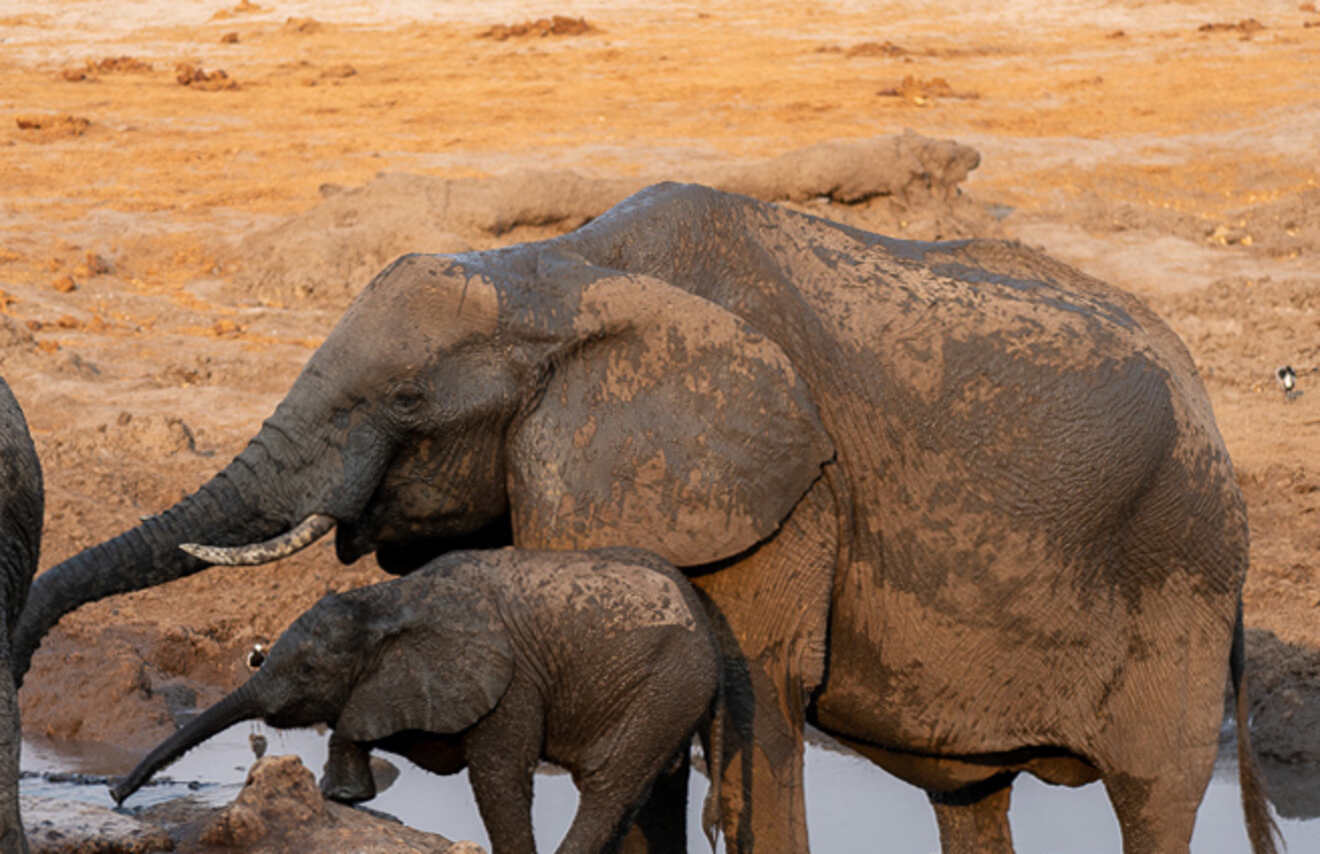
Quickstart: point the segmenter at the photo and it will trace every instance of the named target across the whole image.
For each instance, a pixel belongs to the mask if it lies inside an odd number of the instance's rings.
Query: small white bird
[[[249,669],[254,671],[260,668],[266,657],[266,650],[263,644],[259,642],[254,643],[246,658],[246,663]]]
[[[256,759],[261,759],[265,754],[268,744],[266,736],[260,733],[254,732],[249,734],[249,744]]]

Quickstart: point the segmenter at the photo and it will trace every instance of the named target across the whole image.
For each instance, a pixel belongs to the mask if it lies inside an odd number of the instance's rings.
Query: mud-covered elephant
[[[930,795],[945,850],[1009,851],[1009,782],[1022,770],[1061,784],[1104,780],[1130,853],[1185,851],[1215,757],[1226,675],[1236,688],[1244,804],[1256,850],[1272,847],[1269,813],[1256,779],[1244,723],[1240,596],[1249,557],[1245,507],[1205,392],[1183,343],[1137,299],[1015,243],[980,240],[928,243],[889,239],[702,186],[661,184],[642,191],[580,229],[557,239],[453,256],[405,255],[380,273],[360,294],[246,449],[190,498],[39,576],[20,627],[18,668],[58,616],[88,600],[163,582],[204,568],[180,543],[260,544],[238,560],[274,558],[335,527],[337,555],[347,563],[373,551],[384,568],[403,573],[460,542],[511,542],[524,548],[646,547],[682,567],[708,597],[725,657],[726,712],[722,818],[730,851],[804,852],[803,725],[808,720]],[[645,810],[671,815],[673,786],[660,785]]]
[[[0,377],[0,620],[0,655],[7,664],[11,660],[10,642],[38,563],[43,522],[44,496],[40,464],[21,409],[5,380]],[[21,820],[18,798],[21,737],[18,706],[14,681],[7,666],[0,678],[0,851],[10,854],[28,850]]]
[[[568,770],[580,792],[579,808],[559,849],[560,854],[595,854],[613,849],[654,781],[668,766],[684,763],[689,740],[717,699],[722,660],[698,594],[677,570],[653,555],[634,549],[539,552],[508,549],[465,551],[441,557],[407,577],[339,594],[329,594],[293,623],[252,678],[159,745],[111,793],[120,803],[153,774],[192,747],[239,721],[260,717],[275,727],[332,726],[332,750],[322,788],[329,796],[352,802],[375,796],[367,758],[373,747],[395,752],[436,773],[451,774],[466,768],[495,854],[534,852],[531,815],[533,772],[542,757]]]

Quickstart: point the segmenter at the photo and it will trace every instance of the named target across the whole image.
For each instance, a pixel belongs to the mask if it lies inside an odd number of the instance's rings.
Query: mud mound
[[[1250,664],[1250,693],[1253,744],[1260,755],[1286,762],[1320,763],[1320,650],[1285,643],[1271,632],[1255,629],[1247,631],[1247,651]]]
[[[1306,818],[1320,815],[1320,793],[1314,785],[1316,769],[1320,767],[1320,650],[1286,643],[1269,631],[1248,630],[1246,636],[1251,725],[1253,745],[1262,762],[1270,797],[1281,816]]]
[[[761,162],[694,169],[686,174],[633,178],[590,178],[566,171],[522,171],[481,179],[455,179],[387,172],[358,189],[323,188],[324,202],[272,229],[250,235],[240,245],[241,268],[231,295],[236,301],[254,300],[275,305],[307,304],[344,306],[388,261],[408,251],[447,253],[486,248],[564,233],[582,225],[637,190],[659,179],[689,180],[801,209],[861,227],[930,239],[987,232],[991,220],[957,188],[980,162],[976,150],[949,140],[934,140],[911,133],[873,140],[826,142]]]
[[[550,18],[542,18],[509,25],[495,25],[480,33],[480,37],[501,41],[511,38],[582,35],[600,32],[597,28],[590,24],[582,17],[574,18],[562,15],[555,15]]]
[[[219,809],[208,809],[171,802],[139,812],[141,819],[173,828],[177,853],[209,851],[217,847],[259,854],[290,851],[351,851],[369,854],[411,854],[415,852],[440,852],[444,854],[484,854],[484,849],[470,842],[453,843],[439,835],[408,828],[394,820],[324,800],[311,773],[295,755],[258,759],[249,772],[245,786],[232,804]]]
[[[981,162],[977,150],[951,140],[933,140],[910,131],[901,135],[870,140],[832,140],[754,164],[723,167],[693,176],[698,181],[728,191],[741,193],[873,231],[926,240],[993,234],[997,226],[983,208],[965,195],[959,186]]]

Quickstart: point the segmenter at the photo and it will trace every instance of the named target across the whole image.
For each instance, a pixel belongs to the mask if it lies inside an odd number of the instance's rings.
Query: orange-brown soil
[[[497,183],[518,170],[570,170],[594,182],[700,176],[830,141],[889,137],[907,130],[972,146],[982,158],[942,218],[892,204],[878,224],[901,237],[990,233],[1022,239],[1142,296],[1180,332],[1201,368],[1251,509],[1254,560],[1245,598],[1254,660],[1279,672],[1313,672],[1320,630],[1320,176],[1319,18],[1312,7],[1186,2],[968,4],[957,14],[914,2],[821,5],[733,0],[670,7],[627,3],[570,3],[543,26],[517,5],[415,4],[411,18],[364,17],[358,4],[221,2],[191,14],[170,6],[63,0],[0,21],[0,301],[0,369],[25,407],[46,472],[47,512],[43,567],[119,532],[191,491],[245,445],[337,316],[403,228],[408,249],[482,248],[560,232],[583,217],[505,223],[506,228],[411,222],[408,208],[342,202],[386,172],[374,189],[417,185],[399,174]],[[280,566],[214,570],[159,588],[100,602],[67,617],[39,651],[21,697],[28,736],[99,740],[139,748],[171,729],[171,710],[207,702],[242,678],[241,654],[254,640],[271,638],[322,594],[383,579],[370,560],[342,568],[324,543]],[[305,216],[324,215],[344,239],[309,250]],[[1285,396],[1273,373],[1285,363],[1296,369],[1298,395]],[[353,278],[294,285],[293,267]],[[1296,690],[1265,675],[1260,691]],[[821,213],[849,215],[838,202],[822,199]]]

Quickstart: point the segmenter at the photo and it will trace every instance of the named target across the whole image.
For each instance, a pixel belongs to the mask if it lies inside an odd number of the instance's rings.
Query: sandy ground
[[[243,447],[365,278],[323,289],[257,287],[298,248],[282,229],[383,173],[494,180],[520,168],[570,170],[589,179],[647,181],[770,158],[823,141],[874,139],[910,130],[974,147],[982,158],[955,201],[977,213],[947,220],[889,210],[888,232],[923,238],[981,232],[1019,238],[1143,296],[1181,333],[1202,371],[1251,508],[1254,561],[1245,596],[1263,751],[1293,762],[1320,761],[1320,749],[1295,734],[1320,728],[1320,579],[1320,209],[1320,15],[1310,3],[976,2],[850,2],[568,3],[532,9],[518,3],[312,2],[169,3],[158,0],[0,2],[0,369],[25,407],[47,472],[45,567],[119,532],[191,491]],[[86,608],[66,618],[39,652],[21,698],[28,737],[104,741],[133,752],[171,729],[173,711],[210,700],[242,678],[241,654],[254,640],[271,638],[322,594],[383,578],[370,560],[342,568],[323,544],[278,567],[220,570]],[[421,250],[494,245],[551,234],[574,223],[564,219],[505,231],[426,234]],[[510,28],[552,11],[568,16],[555,27]],[[1291,364],[1298,394],[1286,396],[1274,376]]]

